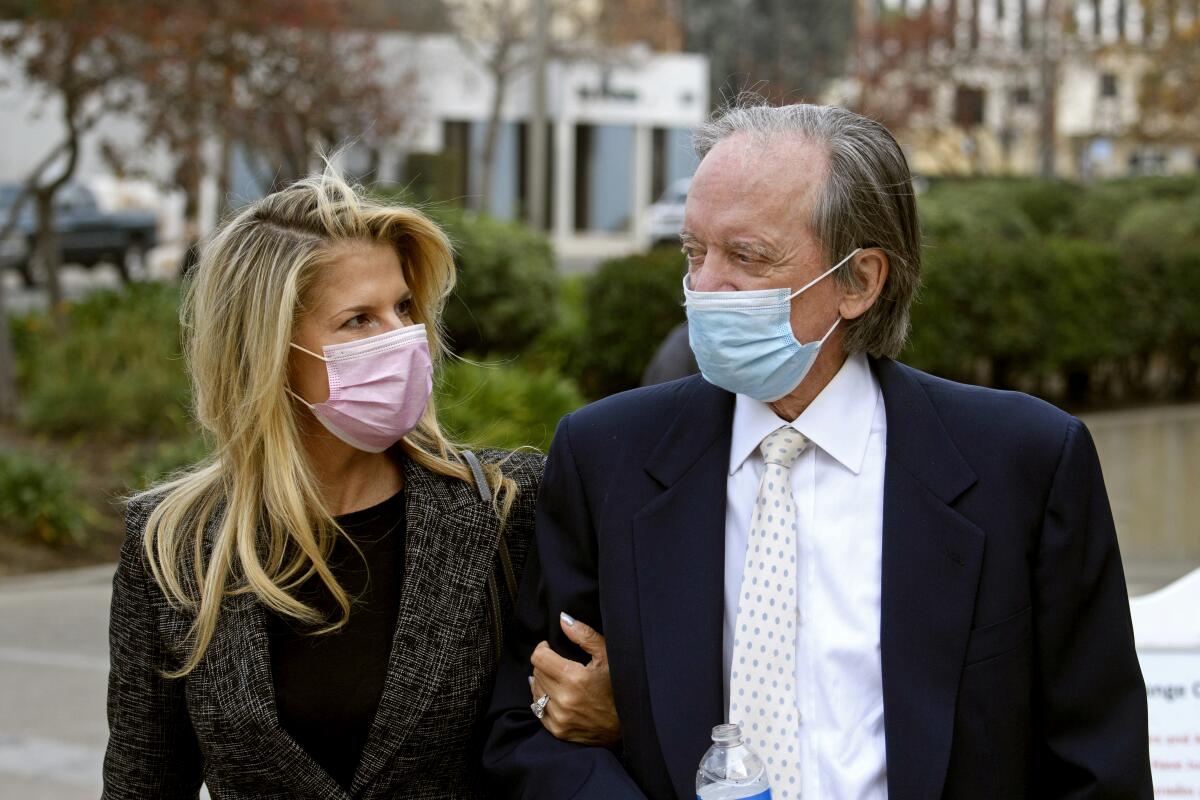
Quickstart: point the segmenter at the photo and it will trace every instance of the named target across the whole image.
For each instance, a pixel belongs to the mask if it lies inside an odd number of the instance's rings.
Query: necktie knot
[[[790,469],[807,445],[809,440],[802,434],[790,426],[782,426],[765,437],[759,448],[766,463],[784,467]]]

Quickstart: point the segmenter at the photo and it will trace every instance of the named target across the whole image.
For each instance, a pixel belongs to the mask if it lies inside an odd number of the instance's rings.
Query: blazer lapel
[[[247,593],[232,598],[222,613],[226,615],[217,628],[203,663],[212,691],[225,719],[236,720],[235,726],[248,732],[253,742],[253,751],[266,761],[282,787],[299,796],[319,796],[339,800],[349,800],[347,793],[282,727],[278,718],[266,627],[266,612],[254,595]]]
[[[977,480],[975,475],[954,445],[923,388],[909,369],[887,359],[873,362],[885,402],[887,418],[887,450],[884,487],[881,648],[889,796],[896,800],[939,797],[949,761],[959,680],[971,626],[985,541],[984,532],[950,505]]]
[[[377,777],[420,723],[437,691],[449,662],[446,656],[465,634],[483,599],[483,588],[491,568],[498,543],[498,525],[479,525],[477,496],[451,490],[452,481],[433,474],[405,458],[406,531],[405,574],[398,617],[382,697],[353,783],[352,792],[356,797]]]
[[[664,490],[643,508],[631,520],[649,696],[657,735],[673,786],[680,796],[691,796],[696,766],[708,745],[711,727],[724,721],[722,668],[725,501],[734,396],[696,377],[689,397],[644,466]]]

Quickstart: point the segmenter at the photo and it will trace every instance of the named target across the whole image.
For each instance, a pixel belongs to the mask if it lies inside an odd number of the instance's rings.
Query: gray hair
[[[900,146],[884,125],[840,107],[799,104],[774,107],[754,96],[742,97],[694,130],[693,144],[701,160],[722,140],[742,133],[766,141],[780,135],[793,135],[824,146],[828,156],[828,177],[812,209],[809,225],[832,265],[856,248],[881,248],[889,258],[889,274],[878,299],[862,316],[846,323],[844,345],[848,353],[864,352],[876,357],[895,357],[903,349],[909,330],[909,307],[920,284],[921,236],[910,170]],[[834,275],[842,285],[853,290],[861,287],[850,261]]]

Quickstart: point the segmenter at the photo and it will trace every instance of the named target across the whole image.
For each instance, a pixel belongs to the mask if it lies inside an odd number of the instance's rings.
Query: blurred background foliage
[[[1084,185],[1023,179],[936,183],[920,200],[926,243],[923,290],[913,310],[913,331],[905,361],[953,379],[1032,392],[1075,412],[1116,406],[1196,399],[1200,392],[1200,182],[1195,179],[1136,178]]]
[[[923,289],[913,309],[912,338],[903,360],[948,378],[1032,392],[1075,412],[1200,398],[1200,180],[1145,178],[1082,185],[1026,179],[950,180],[935,183],[919,197],[926,242]],[[436,404],[447,431],[469,446],[546,447],[561,416],[589,400],[634,387],[661,340],[684,317],[680,287],[685,262],[674,247],[607,261],[592,274],[562,276],[546,238],[525,228],[447,206],[431,210],[455,241],[460,278],[444,319],[458,355],[442,365],[436,388]],[[188,414],[188,388],[180,353],[177,286],[147,283],[94,295],[69,307],[61,334],[43,335],[52,320],[38,312],[10,319],[18,362],[22,407],[14,435],[36,456],[5,452],[0,459],[0,517],[18,520],[19,535],[56,545],[85,539],[105,499],[145,486],[202,457],[207,447]]]

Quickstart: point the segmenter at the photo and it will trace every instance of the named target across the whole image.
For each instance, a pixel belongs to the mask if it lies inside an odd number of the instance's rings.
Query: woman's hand
[[[541,720],[544,727],[558,739],[586,745],[610,746],[621,740],[620,726],[614,703],[604,637],[588,625],[578,621],[563,613],[560,617],[560,624],[565,635],[592,658],[586,666],[560,656],[544,641],[537,646],[531,658],[533,674],[530,680],[532,698],[535,702],[544,695],[549,695]]]

